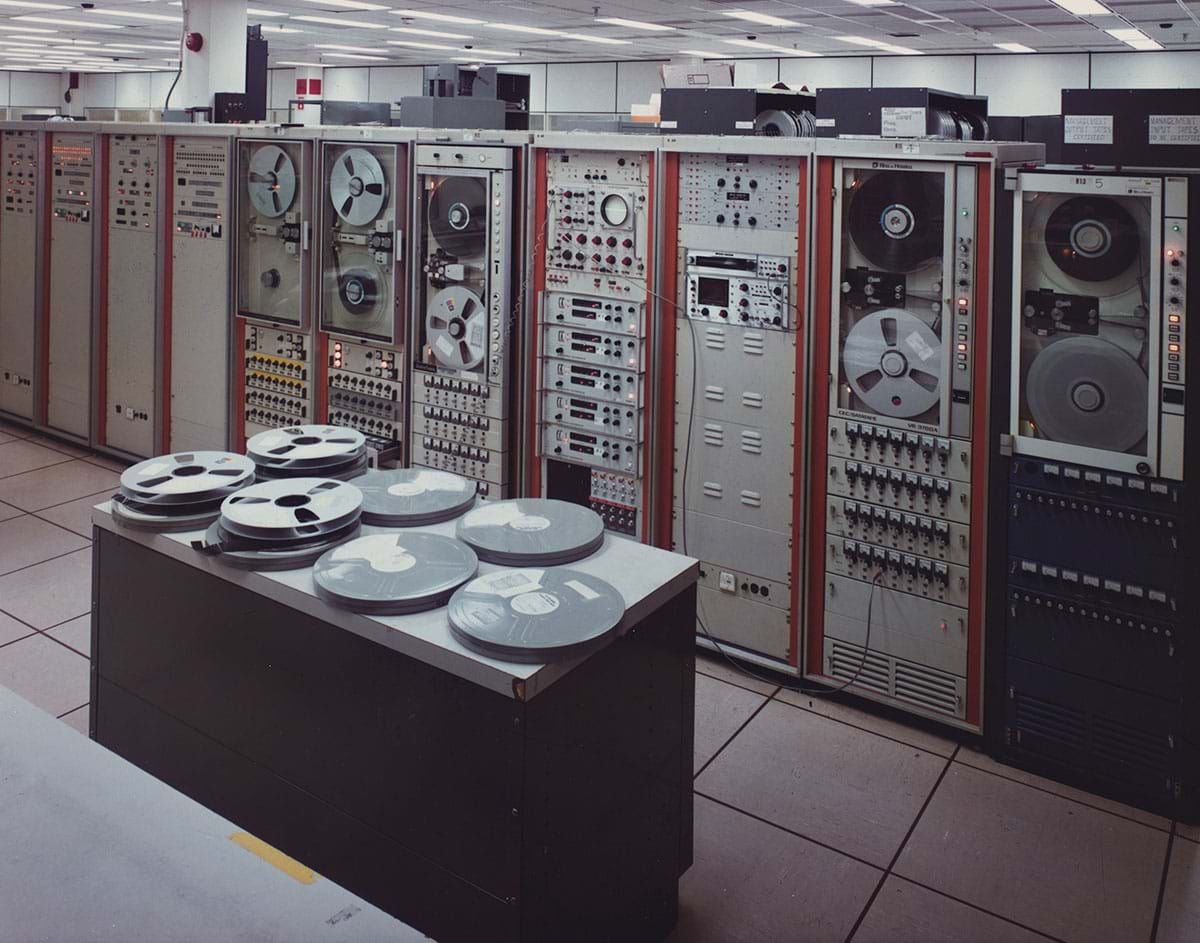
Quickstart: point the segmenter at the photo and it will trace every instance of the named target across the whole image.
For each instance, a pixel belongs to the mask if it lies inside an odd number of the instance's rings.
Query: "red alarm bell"
[[[189,32],[185,38],[185,45],[188,50],[195,53],[200,51],[204,42],[202,34],[195,32]]]

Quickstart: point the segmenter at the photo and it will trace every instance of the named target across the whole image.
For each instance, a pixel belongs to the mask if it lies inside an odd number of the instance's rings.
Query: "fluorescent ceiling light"
[[[263,32],[267,34],[301,34],[305,31],[297,29],[274,24],[260,24]]]
[[[7,31],[20,33],[39,34],[56,34],[57,30],[41,28],[0,24],[0,31]]]
[[[728,58],[725,54],[708,51],[698,50],[680,50],[678,54],[704,58],[710,58],[719,59]]]
[[[453,39],[471,39],[471,35],[409,27],[389,27],[391,31],[434,38]]]
[[[1133,48],[1141,50],[1160,50],[1164,47],[1137,28],[1119,28],[1104,30],[1110,35]]]
[[[163,50],[163,46],[159,45],[128,43],[105,43],[103,48],[112,49],[123,49],[150,50],[160,52]],[[172,43],[169,48],[178,48],[178,43]]]
[[[871,38],[859,36],[838,36],[834,39],[842,42],[879,49],[901,55],[924,55],[922,51]]]
[[[370,55],[351,53],[327,52],[322,55],[329,57],[361,60],[382,61],[387,61],[388,57],[375,55]]]
[[[675,31],[675,27],[619,17],[597,17],[595,22],[620,26],[628,28],[656,32]]]
[[[512,24],[492,23],[487,25],[488,28],[493,29],[544,36],[561,37],[565,34],[556,30]]]
[[[847,1],[865,7],[877,7],[898,5],[897,0],[849,0]]]
[[[740,10],[738,11],[722,11],[723,15],[734,18],[765,25],[791,27],[802,25],[794,21],[771,15],[750,11]]]
[[[294,21],[299,21],[317,23],[327,25],[369,29],[386,29],[385,24],[380,23],[312,15],[297,15],[290,18]]]
[[[561,35],[565,38],[580,41],[600,44],[615,45],[627,45],[632,43],[630,41],[599,36],[567,32]]]
[[[86,30],[91,29],[109,29],[116,30],[127,28],[117,24],[89,21],[84,21],[66,18],[29,15],[16,17],[14,19],[24,22],[33,22]]]
[[[280,66],[314,68],[325,68],[321,63],[317,63],[296,61],[279,61],[274,64]]]
[[[521,56],[521,53],[517,52],[479,48],[475,48],[469,51],[472,53],[472,58],[477,59],[480,57],[490,57],[517,58]]]
[[[1110,15],[1114,12],[1098,0],[1051,0],[1059,7],[1077,16],[1093,16]]]
[[[27,2],[27,0],[0,0],[0,6],[7,7],[13,7],[29,9],[52,10],[56,10],[71,9],[68,5],[50,3],[34,2]]]
[[[466,25],[480,25],[486,22],[483,20],[466,17],[408,9],[391,9],[389,13],[405,17]]]
[[[182,16],[166,14],[143,13],[139,11],[120,9],[95,9],[88,12],[92,14],[113,17],[122,17],[168,23],[182,23]]]
[[[786,56],[801,57],[819,57],[820,53],[767,43],[761,41],[740,39],[738,40],[722,40],[727,44],[762,51],[772,52]]]
[[[246,11],[248,15],[267,17],[286,17],[289,15],[282,12],[252,7],[247,7]]]
[[[361,2],[361,0],[304,0],[307,2],[324,7],[332,7],[352,10],[369,11],[381,11],[389,9],[386,5],[367,2]]]
[[[379,52],[378,47],[363,47],[352,45],[324,43],[315,43],[313,48],[355,52],[361,52],[370,54]]]
[[[1023,44],[1014,42],[1007,42],[1003,43],[993,43],[994,47],[1008,52],[1019,53],[1033,53],[1037,51],[1033,48]]]
[[[398,40],[388,40],[386,44],[414,48],[447,51],[459,51],[462,47],[460,46],[430,43],[418,41]]]

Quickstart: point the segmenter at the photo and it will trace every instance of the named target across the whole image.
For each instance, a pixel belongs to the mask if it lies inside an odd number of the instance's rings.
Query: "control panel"
[[[96,155],[97,139],[91,134],[55,133],[50,135],[50,239],[47,263],[49,287],[47,310],[47,425],[80,439],[90,440],[91,414],[91,362],[94,211],[97,203]]]
[[[0,324],[0,410],[26,420],[34,419],[34,379],[38,267],[39,223],[37,209],[40,134],[30,131],[4,130],[0,135],[0,166],[4,181],[4,199],[0,216]]]
[[[327,398],[328,420],[332,424],[354,428],[367,436],[368,447],[375,452],[376,463],[392,463],[400,461],[404,434],[404,406],[403,387],[400,375],[402,354],[392,349],[335,339],[330,342],[327,378]]]
[[[702,254],[689,254],[687,269],[687,316],[697,320],[750,325],[761,328],[786,329],[790,320],[791,295],[789,287],[792,278],[788,259],[780,257],[764,257],[723,252],[713,252]]]
[[[1164,416],[1182,416],[1186,379],[1186,337],[1188,298],[1188,248],[1189,230],[1187,180],[1167,178],[1164,196],[1164,223],[1163,252],[1164,280],[1163,289],[1164,333],[1161,372],[1164,381],[1162,395]],[[1183,433],[1178,424],[1164,418],[1164,431]]]
[[[411,464],[442,469],[475,478],[480,495],[484,497],[503,497],[502,489],[490,487],[486,473],[496,471],[501,465],[491,456],[502,453],[504,446],[506,408],[502,398],[486,383],[429,373],[414,373],[412,382],[414,386],[413,427]]]
[[[169,450],[227,448],[229,388],[228,380],[231,262],[227,224],[231,217],[233,190],[231,139],[223,136],[182,136],[171,139],[171,270],[170,293],[171,404]]]
[[[718,227],[734,234],[740,230],[770,231],[796,233],[799,220],[800,163],[795,157],[736,154],[682,154],[679,161],[680,224]]]
[[[282,426],[306,424],[313,421],[311,402],[312,354],[309,337],[306,333],[286,330],[283,326],[248,323],[244,330],[245,338],[243,356],[244,435],[247,439],[257,433]]]
[[[161,187],[158,135],[114,134],[107,136],[108,151],[106,218],[108,280],[104,322],[106,326],[105,398],[100,443],[133,456],[148,457],[156,454],[156,430],[158,363],[158,301],[161,236],[158,211]]]
[[[653,159],[647,152],[555,149],[545,152],[546,236],[544,253],[545,285],[540,294],[539,430],[541,494],[587,505],[600,513],[610,531],[645,538],[642,516],[646,498],[644,409],[648,398],[646,351],[650,294],[651,182]]]

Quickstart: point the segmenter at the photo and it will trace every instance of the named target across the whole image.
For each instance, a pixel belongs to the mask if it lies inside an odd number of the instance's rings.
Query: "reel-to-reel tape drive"
[[[990,413],[985,370],[995,174],[1000,163],[1028,153],[1018,145],[984,145],[979,153],[962,145],[929,141],[910,143],[912,159],[894,160],[884,145],[847,141],[828,144],[847,155],[824,163],[816,187],[832,192],[828,213],[829,327],[819,311],[814,343],[821,351],[815,374],[829,377],[828,393],[817,385],[817,403],[827,402],[827,415],[814,429],[813,515],[824,509],[824,527],[814,527],[810,551],[808,671],[915,712],[974,729],[982,727],[981,671],[983,515],[988,492],[986,463],[977,461]]]
[[[238,164],[236,278],[237,310],[242,319],[241,422],[237,435],[245,440],[270,428],[314,420],[313,346],[310,326],[311,294],[311,145],[308,141],[282,139],[274,140],[241,139],[236,147]]]
[[[1015,366],[1013,430],[1037,454],[1077,460],[1142,473],[1158,468],[1158,395],[1152,395],[1152,378],[1178,373],[1161,364],[1159,354],[1163,339],[1157,324],[1161,290],[1152,274],[1152,260],[1159,259],[1161,236],[1151,224],[1163,198],[1160,181],[1097,176],[1092,186],[1083,190],[1071,176],[1022,177],[1020,266],[1014,297],[1019,309],[1013,323]]]
[[[324,141],[322,147],[321,235],[320,240],[321,330],[328,335],[323,379],[328,420],[354,428],[366,435],[378,463],[389,464],[400,460],[405,433],[403,388],[405,287],[403,274],[405,217],[408,206],[408,144],[402,143]]]
[[[451,471],[477,481],[484,497],[505,497],[509,482],[509,398],[513,391],[509,345],[513,326],[512,299],[518,230],[514,225],[514,152],[507,146],[417,145],[417,200],[414,209],[415,257],[413,324],[412,465]]]
[[[400,150],[396,144],[358,144],[325,142],[322,149],[324,197],[322,211],[321,254],[321,328],[330,333],[363,338],[390,345],[400,341],[401,288],[398,265],[401,258],[405,184]]]
[[[845,203],[839,330],[837,341],[838,407],[857,418],[890,420],[929,432],[944,432],[949,368],[946,335],[951,305],[947,283],[945,222],[948,188],[943,173],[847,168],[842,190]]]

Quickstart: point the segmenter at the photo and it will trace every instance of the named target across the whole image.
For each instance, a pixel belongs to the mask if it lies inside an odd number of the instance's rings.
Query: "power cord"
[[[179,47],[178,49],[179,61],[175,77],[167,93],[163,109],[164,113],[169,110],[169,104],[173,93],[181,77],[187,29],[188,9],[187,4],[189,0],[185,0],[182,8],[183,22],[180,27]]]

